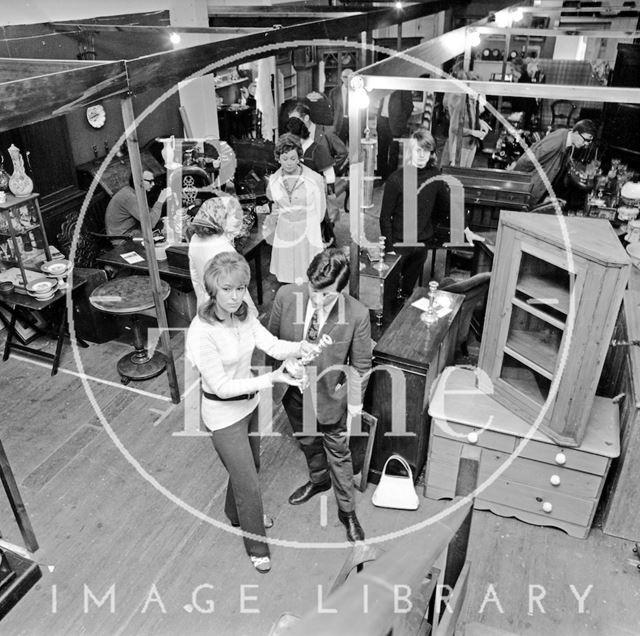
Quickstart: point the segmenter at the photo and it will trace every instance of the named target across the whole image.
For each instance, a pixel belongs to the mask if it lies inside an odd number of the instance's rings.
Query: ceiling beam
[[[132,93],[141,93],[153,87],[169,87],[205,69],[215,70],[212,64],[224,61],[234,65],[271,55],[285,46],[293,47],[314,42],[322,42],[321,38],[327,38],[329,46],[347,37],[350,46],[359,45],[359,33],[398,24],[451,8],[452,4],[466,4],[449,0],[431,0],[422,3],[409,5],[401,11],[392,8],[376,9],[360,14],[353,14],[346,17],[330,18],[296,26],[278,28],[263,32],[182,49],[154,54],[126,61]]]

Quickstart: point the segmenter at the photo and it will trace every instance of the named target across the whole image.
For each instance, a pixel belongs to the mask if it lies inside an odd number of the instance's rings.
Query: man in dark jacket
[[[408,122],[413,110],[412,91],[397,90],[385,96],[381,102],[376,126],[378,143],[377,166],[378,175],[385,181],[398,166],[399,149],[400,145],[398,141],[394,141],[395,138],[402,138],[408,136]]]

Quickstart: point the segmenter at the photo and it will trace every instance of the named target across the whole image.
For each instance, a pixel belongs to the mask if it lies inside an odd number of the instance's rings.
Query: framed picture
[[[308,45],[296,48],[293,52],[293,65],[296,70],[308,69],[314,67],[317,63],[317,51],[315,46]]]

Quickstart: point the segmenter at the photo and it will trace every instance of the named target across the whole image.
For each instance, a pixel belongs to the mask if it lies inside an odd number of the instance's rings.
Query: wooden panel
[[[58,72],[43,77],[31,78],[5,83],[0,92],[0,109],[3,113],[0,123],[0,131],[8,130],[54,117],[108,97],[126,93],[127,87],[124,62],[115,62],[106,64],[94,65],[87,68]]]
[[[637,541],[640,536],[640,480],[638,476],[640,469],[640,348],[623,346],[614,348],[616,355],[613,362],[620,363],[618,381],[611,389],[613,394],[623,394],[620,412],[622,434],[620,458],[613,465],[610,478],[605,487],[605,503],[603,511],[603,533],[633,541]],[[620,334],[624,341],[640,339],[640,293],[629,291],[625,294],[623,310],[620,320],[622,325]],[[605,368],[605,373],[611,368]]]
[[[441,420],[434,420],[432,423],[433,435],[464,443],[467,443],[469,433],[475,433],[478,437],[478,444],[484,448],[489,448],[509,453],[513,451],[515,447],[515,440],[513,436],[505,434],[497,433],[491,430],[484,430],[480,427],[474,427],[461,424],[454,422],[449,422]]]
[[[592,514],[595,509],[595,501],[569,496],[557,491],[536,488],[523,484],[498,478],[495,482],[483,489],[478,498],[484,501],[499,503],[517,510],[521,510],[537,514],[546,517],[589,527]],[[551,513],[545,513],[542,505],[546,502],[551,503],[553,507]]]
[[[547,444],[532,440],[527,443],[520,456],[553,465],[559,465],[556,461],[556,457],[560,452],[565,456],[566,462],[563,466],[573,469],[598,475],[605,475],[610,461],[607,457],[579,451],[575,449],[565,448],[551,444]]]
[[[595,500],[600,491],[602,480],[601,476],[578,471],[560,466],[554,466],[521,457],[516,457],[506,470],[499,475],[501,479],[512,481],[553,492],[558,492],[585,499]],[[489,477],[509,459],[508,455],[484,448],[482,455],[480,483]],[[552,476],[556,476],[561,480],[557,486],[552,485],[550,480]]]

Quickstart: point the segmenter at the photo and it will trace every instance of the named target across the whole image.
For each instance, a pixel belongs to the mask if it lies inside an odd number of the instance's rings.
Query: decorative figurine
[[[14,171],[9,180],[9,187],[14,196],[19,197],[27,197],[33,190],[33,181],[26,173],[23,157],[18,149],[13,143],[8,150],[14,166]]]

